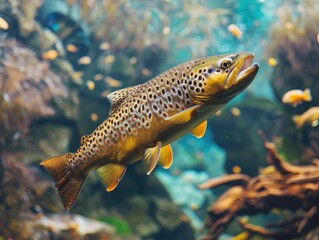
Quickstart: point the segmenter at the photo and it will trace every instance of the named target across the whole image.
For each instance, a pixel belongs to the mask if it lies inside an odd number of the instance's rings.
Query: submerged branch
[[[204,239],[217,239],[220,235],[235,218],[241,215],[248,215],[269,213],[275,209],[280,210],[279,215],[284,210],[288,210],[292,212],[301,212],[303,216],[293,214],[291,219],[267,228],[250,224],[247,221],[239,220],[239,223],[245,232],[278,239],[290,238],[304,235],[319,225],[319,167],[317,162],[311,165],[303,166],[294,166],[284,161],[276,149],[274,144],[267,141],[263,133],[259,131],[259,134],[263,140],[265,149],[267,150],[267,161],[273,168],[273,172],[261,174],[253,178],[240,174],[231,174],[220,178],[208,180],[207,182],[200,185],[200,189],[214,188],[228,184],[237,185],[232,187],[228,190],[208,209],[209,213],[209,217],[206,221],[207,233]]]

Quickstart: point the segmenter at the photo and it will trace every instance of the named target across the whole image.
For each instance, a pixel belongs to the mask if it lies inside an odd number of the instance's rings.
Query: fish
[[[66,50],[69,52],[74,53],[78,52],[78,47],[75,45],[70,43],[66,45]]]
[[[113,78],[109,76],[105,78],[105,82],[111,87],[120,87],[122,84],[122,82]]]
[[[58,51],[54,50],[55,49],[51,49],[47,51],[42,54],[42,58],[46,60],[52,60],[56,59],[59,55]]]
[[[272,67],[274,67],[278,65],[278,60],[272,57],[268,59],[268,65]]]
[[[300,115],[295,115],[293,116],[293,120],[298,128],[301,128],[304,124],[309,123],[309,124],[313,124],[313,126],[316,126],[316,121],[319,120],[319,107],[313,107],[307,110],[307,111]]]
[[[233,173],[237,174],[241,173],[242,170],[241,167],[238,166],[238,165],[234,165],[236,166],[233,166],[232,171]]]
[[[232,109],[230,110],[232,114],[233,115],[237,117],[241,115],[241,110],[239,108],[235,107],[232,107],[234,108],[230,108]]]
[[[283,95],[282,100],[283,103],[292,105],[294,107],[298,106],[300,104],[304,101],[308,102],[312,101],[312,98],[311,93],[309,88],[308,88],[303,91],[298,89],[291,90],[287,92]]]
[[[173,153],[170,144],[184,135],[190,133],[199,138],[205,134],[208,119],[224,105],[249,86],[255,77],[259,68],[258,63],[253,63],[254,54],[249,52],[234,53],[195,59],[172,68],[142,84],[121,89],[110,93],[107,97],[110,103],[110,109],[109,116],[89,135],[82,136],[80,146],[75,153],[67,153],[54,157],[46,159],[40,163],[53,178],[65,209],[70,210],[78,195],[85,178],[91,171],[96,170],[98,176],[107,191],[111,191],[115,189],[125,173],[127,166],[141,160],[144,166],[147,175],[151,174],[157,164],[166,169],[171,166],[173,159]]]
[[[227,29],[232,35],[238,39],[241,39],[243,35],[243,33],[241,29],[236,25],[234,24],[230,24],[227,28]]]
[[[9,25],[9,24],[4,18],[0,17],[0,29],[7,30],[8,30],[10,26]]]
[[[92,59],[88,56],[84,56],[82,57],[78,60],[78,64],[83,65],[87,65],[91,63]]]

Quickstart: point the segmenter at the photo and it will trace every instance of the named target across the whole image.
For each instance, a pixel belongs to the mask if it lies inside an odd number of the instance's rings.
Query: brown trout
[[[167,169],[172,165],[173,155],[170,143],[190,132],[198,138],[204,136],[208,119],[225,104],[246,88],[253,80],[259,68],[257,63],[252,64],[254,54],[247,52],[236,53],[196,59],[172,68],[143,84],[119,90],[107,95],[111,105],[109,116],[92,134],[82,137],[79,149],[74,153],[69,153],[44,160],[40,163],[50,174],[54,180],[60,196],[66,210],[70,209],[74,203],[87,174],[95,168],[100,179],[108,191],[112,191],[118,184],[125,172],[127,165],[142,159],[147,175],[151,173],[157,164]]]

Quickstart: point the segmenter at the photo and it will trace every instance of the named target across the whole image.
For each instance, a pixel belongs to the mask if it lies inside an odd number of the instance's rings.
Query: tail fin
[[[297,127],[297,128],[301,128],[302,127],[304,123],[304,119],[302,115],[294,115],[293,117],[293,121],[294,121]]]
[[[309,101],[307,102],[312,101],[312,98],[311,93],[309,88],[308,88],[304,90],[304,101]]]
[[[64,206],[66,210],[70,210],[74,203],[78,195],[86,176],[80,178],[73,175],[68,168],[69,164],[68,160],[72,157],[73,153],[66,153],[66,154],[50,158],[45,160],[39,164],[44,167],[51,176],[55,182]]]

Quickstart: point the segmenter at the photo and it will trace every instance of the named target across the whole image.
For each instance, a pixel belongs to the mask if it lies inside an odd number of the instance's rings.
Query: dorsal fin
[[[130,87],[118,90],[115,91],[107,95],[107,97],[109,101],[111,106],[110,108],[110,112],[111,112],[116,108],[128,97],[132,95],[132,94],[135,90],[137,86],[133,86],[135,87]]]

